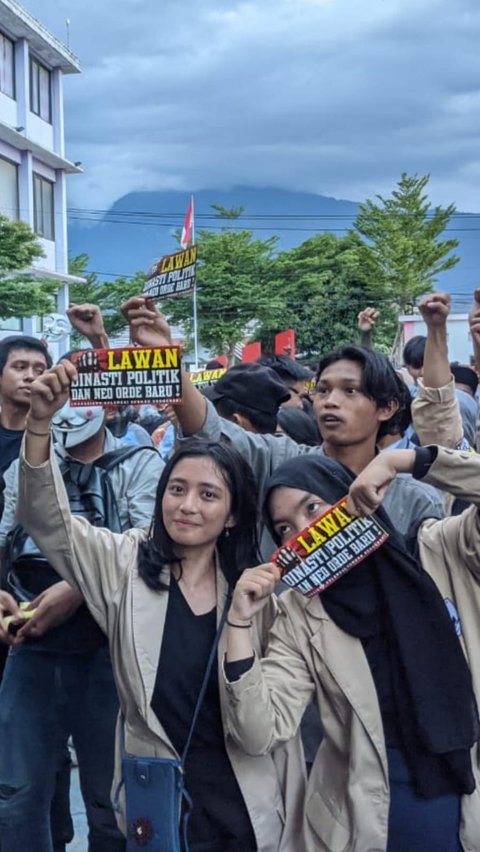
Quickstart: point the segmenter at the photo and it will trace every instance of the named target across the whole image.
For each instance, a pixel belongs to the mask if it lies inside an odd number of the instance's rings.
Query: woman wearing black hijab
[[[248,753],[261,753],[294,734],[309,700],[316,698],[325,733],[311,772],[305,808],[304,833],[308,852],[473,852],[480,849],[479,730],[476,695],[480,695],[480,457],[431,447],[380,454],[356,480],[348,469],[327,457],[299,457],[279,467],[271,477],[266,503],[269,521],[278,543],[283,543],[314,521],[329,506],[350,493],[350,509],[361,515],[374,513],[390,536],[385,544],[321,594],[308,598],[292,590],[280,597],[281,611],[272,629],[266,657],[261,663],[252,656],[246,626],[279,575],[275,566],[268,565],[246,572],[238,582],[231,608],[226,673],[230,686],[230,728]],[[417,534],[418,558],[414,558],[380,504],[388,486],[397,473],[410,473],[474,503],[460,516],[424,523]]]

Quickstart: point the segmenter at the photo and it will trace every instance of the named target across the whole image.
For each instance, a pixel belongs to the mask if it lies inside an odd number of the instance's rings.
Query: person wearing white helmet
[[[110,787],[113,773],[114,737],[118,704],[106,639],[84,605],[82,596],[59,579],[35,596],[29,607],[36,610],[13,638],[0,625],[0,638],[12,646],[0,692],[0,785],[10,794],[0,797],[0,848],[5,852],[21,849],[43,852],[62,852],[74,834],[67,830],[61,838],[61,826],[51,825],[50,812],[56,779],[69,735],[73,737],[79,764],[80,780],[89,826],[89,852],[125,852],[125,840],[118,830],[110,802]],[[107,469],[108,487],[118,514],[118,532],[134,527],[148,528],[152,519],[157,484],[164,465],[157,451],[144,448],[129,451],[104,425],[105,411],[100,407],[74,408],[67,404],[56,414],[53,425],[56,453],[62,465],[76,483],[82,483],[94,465],[100,467],[113,451],[122,451],[121,462]],[[15,525],[18,467],[17,461],[7,474],[5,509],[0,528],[0,546],[5,544],[7,534]],[[0,600],[0,623],[6,610],[19,614],[14,592]],[[96,525],[113,527],[102,521]]]

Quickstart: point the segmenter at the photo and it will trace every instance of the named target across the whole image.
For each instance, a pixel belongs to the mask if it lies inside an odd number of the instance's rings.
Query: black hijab
[[[386,512],[381,507],[374,514],[390,536],[384,545],[321,594],[322,605],[338,627],[362,641],[378,693],[380,688],[378,671],[387,671],[401,746],[411,770],[417,793],[429,798],[447,793],[471,794],[475,786],[469,750],[479,737],[478,712],[469,668],[442,597],[432,579],[407,549]],[[272,489],[281,486],[302,489],[332,504],[344,497],[355,477],[345,465],[323,456],[304,455],[286,462],[273,473],[267,485],[266,505]],[[373,666],[368,647],[382,647],[382,666]],[[378,636],[385,640],[376,644]]]

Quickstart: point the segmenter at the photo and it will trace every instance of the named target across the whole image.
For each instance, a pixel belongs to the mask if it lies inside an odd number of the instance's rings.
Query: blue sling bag
[[[185,785],[184,767],[217,652],[218,644],[227,616],[230,600],[228,596],[210,653],[186,742],[180,760],[150,757],[139,757],[126,753],[124,746],[124,737],[122,725],[122,783],[125,789],[127,832],[126,852],[179,852],[188,852],[188,839],[187,834],[189,813],[192,807],[192,802]],[[115,803],[118,807],[118,793]],[[182,804],[185,810],[182,816]]]

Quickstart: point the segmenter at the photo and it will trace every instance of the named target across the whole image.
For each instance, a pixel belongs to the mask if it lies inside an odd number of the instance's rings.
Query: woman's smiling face
[[[175,544],[184,547],[196,547],[215,542],[221,534],[226,526],[231,526],[234,522],[231,513],[231,496],[224,478],[218,468],[209,457],[188,457],[180,460],[172,470],[162,501],[162,512],[165,529]]]
[[[332,504],[325,501],[317,495],[295,488],[284,486],[278,486],[273,489],[268,502],[269,512],[273,528],[278,539],[283,543],[310,525],[320,515],[329,509]]]

